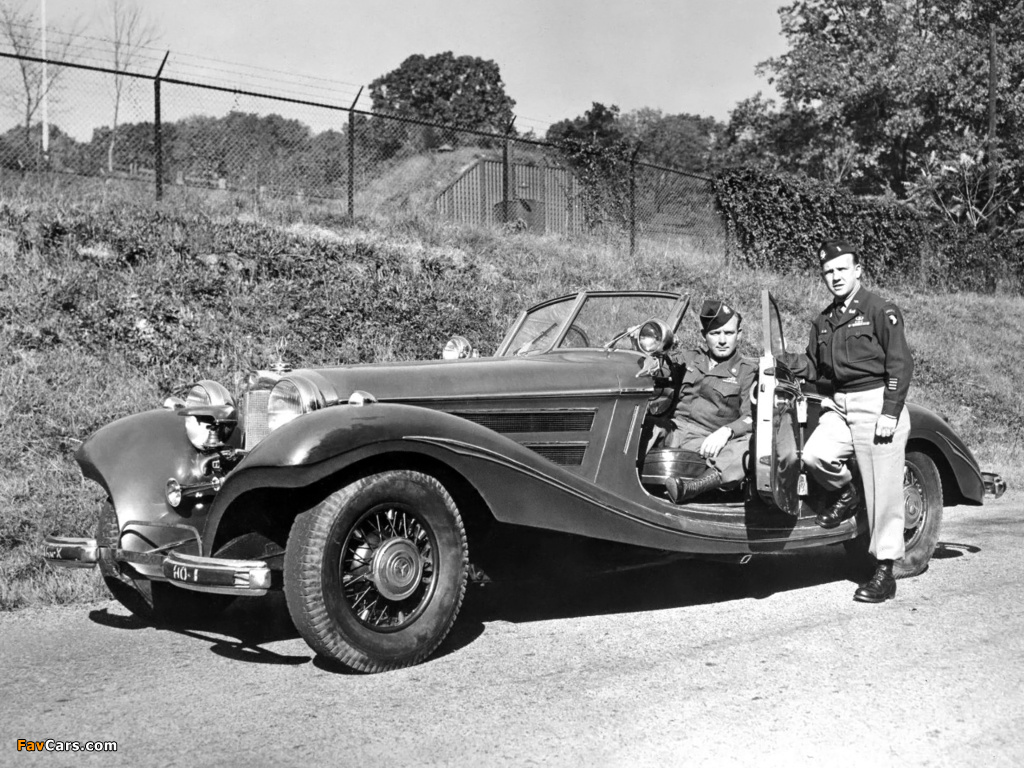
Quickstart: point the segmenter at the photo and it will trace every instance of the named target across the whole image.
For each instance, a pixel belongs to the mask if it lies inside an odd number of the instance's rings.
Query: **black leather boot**
[[[850,482],[841,491],[839,496],[828,509],[816,516],[816,523],[826,529],[835,528],[845,520],[855,515],[858,507],[861,505],[862,497],[854,482]]]
[[[896,581],[892,571],[893,560],[883,560],[878,562],[875,572],[871,579],[856,590],[854,600],[861,602],[880,603],[895,597],[896,591]]]
[[[710,467],[697,478],[686,480],[680,480],[676,478],[668,478],[665,483],[667,492],[671,500],[677,504],[681,504],[702,494],[720,487],[722,483],[722,476],[718,469]]]

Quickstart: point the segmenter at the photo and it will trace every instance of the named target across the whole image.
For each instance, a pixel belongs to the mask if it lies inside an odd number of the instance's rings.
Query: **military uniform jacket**
[[[847,311],[832,304],[812,320],[810,336],[805,359],[786,360],[797,374],[805,377],[831,380],[834,390],[841,392],[853,392],[885,387],[882,415],[898,417],[906,400],[914,365],[905,337],[903,317],[898,307],[861,286],[851,300]]]
[[[743,358],[738,351],[725,361],[717,362],[703,349],[671,351],[668,356],[670,365],[684,368],[678,396],[672,420],[678,428],[692,422],[712,431],[727,425],[736,437],[750,432],[752,425],[750,392],[757,373],[757,364],[752,360]]]

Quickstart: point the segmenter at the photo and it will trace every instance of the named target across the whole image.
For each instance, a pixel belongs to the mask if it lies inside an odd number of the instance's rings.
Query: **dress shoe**
[[[857,589],[854,596],[854,601],[873,603],[880,603],[895,597],[897,584],[892,572],[892,561],[884,561],[879,563],[872,578]]]
[[[816,516],[815,522],[824,529],[831,529],[837,527],[845,520],[854,516],[862,500],[861,495],[855,484],[851,482],[842,489],[839,496],[828,509]]]
[[[667,478],[665,484],[666,490],[670,499],[677,504],[681,504],[709,491],[719,488],[722,483],[722,474],[715,468],[709,468],[695,479],[681,480],[677,478]]]

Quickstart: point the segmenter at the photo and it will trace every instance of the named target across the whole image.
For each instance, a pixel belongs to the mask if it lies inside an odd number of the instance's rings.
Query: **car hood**
[[[380,401],[413,402],[426,400],[523,396],[553,396],[604,392],[651,391],[651,378],[635,378],[643,359],[639,353],[621,350],[568,350],[527,357],[475,358],[453,361],[443,360],[352,365],[329,368],[295,370],[289,376],[302,376],[317,384],[328,403],[345,401],[356,390],[366,391]]]

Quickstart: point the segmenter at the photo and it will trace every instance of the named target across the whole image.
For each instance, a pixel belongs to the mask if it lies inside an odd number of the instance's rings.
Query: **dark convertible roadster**
[[[84,474],[106,490],[95,538],[47,537],[46,560],[72,567],[98,566],[113,596],[138,615],[155,618],[172,606],[208,610],[212,603],[283,588],[293,624],[316,652],[354,670],[381,671],[421,662],[438,647],[456,620],[470,576],[485,573],[501,542],[478,546],[489,528],[542,529],[695,556],[747,558],[752,555],[843,543],[855,552],[866,528],[862,514],[829,531],[815,525],[813,516],[829,500],[803,474],[799,460],[804,437],[815,425],[822,397],[815,384],[800,382],[777,360],[784,348],[779,312],[767,292],[762,301],[763,354],[760,361],[747,481],[738,491],[717,491],[678,507],[666,498],[663,479],[670,473],[686,473],[691,456],[659,447],[662,420],[670,411],[676,386],[662,362],[689,304],[685,297],[668,292],[586,291],[541,303],[521,313],[492,357],[479,357],[462,336],[449,341],[443,360],[256,372],[237,395],[212,380],[199,381],[183,398],[169,398],[163,408],[121,419],[101,429],[83,444],[76,456]],[[998,476],[982,473],[970,451],[941,416],[910,404],[911,431],[905,466],[906,558],[896,566],[904,577],[924,571],[936,544],[944,505],[981,504],[986,491],[998,495],[1005,486]]]

